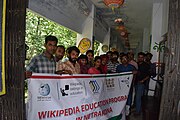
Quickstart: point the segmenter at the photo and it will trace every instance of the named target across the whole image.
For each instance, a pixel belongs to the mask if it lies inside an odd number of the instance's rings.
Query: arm
[[[138,82],[143,83],[151,77],[147,76],[145,78]]]
[[[35,57],[34,57],[26,68],[25,75],[25,77],[26,79],[31,77],[32,76],[32,72],[35,72],[35,70],[37,67],[36,61],[37,62]]]

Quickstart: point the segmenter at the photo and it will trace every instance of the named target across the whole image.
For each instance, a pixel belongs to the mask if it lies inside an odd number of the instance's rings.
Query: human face
[[[146,55],[146,61],[150,61],[152,58],[150,55]]]
[[[107,58],[102,58],[102,65],[106,65],[107,63]]]
[[[99,68],[101,64],[101,59],[97,59],[94,64],[95,64],[95,68]]]
[[[128,60],[127,56],[123,56],[121,59],[121,63],[124,65],[128,64]]]
[[[144,60],[144,56],[143,55],[139,55],[138,58],[138,62],[143,62]]]
[[[55,53],[55,56],[60,60],[62,60],[63,56],[64,58],[65,51],[62,47],[58,47]]]
[[[55,41],[48,41],[46,45],[45,43],[44,45],[46,49],[46,52],[51,55],[52,55],[56,52],[57,46],[57,42]]]
[[[117,61],[118,57],[116,54],[112,54],[112,59],[113,61]]]
[[[74,50],[73,49],[69,55],[69,61],[73,63],[76,63],[77,59],[79,54]]]
[[[112,56],[112,55],[113,54],[109,53],[107,55],[110,60]]]
[[[85,59],[80,59],[80,63],[83,65],[86,65],[87,64],[87,60]]]
[[[133,60],[134,58],[134,54],[132,53],[128,53],[129,60]]]
[[[93,61],[93,54],[92,53],[88,53],[87,55],[88,59],[88,61]]]

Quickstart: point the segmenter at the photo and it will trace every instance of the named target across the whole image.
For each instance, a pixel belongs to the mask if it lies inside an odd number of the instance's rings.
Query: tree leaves
[[[29,48],[27,52],[27,59],[30,59],[35,55],[39,54],[43,51],[44,47],[45,37],[48,35],[53,35],[57,37],[58,39],[58,45],[64,45],[66,49],[67,48],[70,46],[71,46],[75,45],[76,41],[77,35],[76,33],[58,24],[47,19],[37,15],[32,12],[28,11],[26,17],[26,37],[25,35],[26,44],[27,44]],[[29,62],[28,60],[27,62]]]

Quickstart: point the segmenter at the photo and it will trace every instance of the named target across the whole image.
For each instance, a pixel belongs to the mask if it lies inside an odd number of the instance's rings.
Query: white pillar
[[[152,32],[151,51],[150,51],[153,55],[152,62],[158,62],[158,51],[153,49],[153,48],[156,44],[154,43],[159,43],[162,39],[162,24],[163,8],[163,3],[159,2],[154,2],[156,3],[153,3],[152,21]],[[154,90],[155,90],[156,85],[156,81],[150,80],[149,87],[149,89]],[[154,95],[154,91],[150,91],[149,90],[148,95],[152,96]]]
[[[94,5],[92,5],[92,9],[91,12],[87,18],[82,25],[83,28],[82,33],[83,34],[77,34],[77,37],[76,46],[78,46],[80,41],[81,41],[82,38],[87,38],[91,41],[91,45],[90,49],[92,49],[93,39],[93,35],[94,21],[94,17],[95,9]]]
[[[142,50],[143,52],[148,51],[149,53],[150,49],[150,33],[149,29],[145,28],[144,27],[143,36],[143,46]]]

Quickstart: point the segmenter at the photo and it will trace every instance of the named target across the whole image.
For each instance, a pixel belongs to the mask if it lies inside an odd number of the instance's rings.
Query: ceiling
[[[129,33],[128,38],[130,44],[130,48],[136,48],[143,39],[143,34],[144,28],[148,29],[150,32],[151,28],[151,23],[152,17],[151,19],[152,13],[152,8],[153,0],[125,0],[124,4],[119,8],[115,9],[114,11],[110,8],[104,4],[103,0],[91,0],[95,5],[97,9],[97,14],[102,17],[103,20],[113,29],[115,29],[118,24],[113,21],[117,18],[122,18],[123,21],[126,29],[127,29],[128,33]]]
[[[79,33],[83,32],[82,31],[82,25],[83,21],[85,21],[91,9],[92,3],[96,6],[96,17],[101,20],[101,23],[106,26],[106,29],[110,27],[112,32],[112,36],[116,35],[120,36],[120,32],[115,29],[115,28],[120,25],[116,23],[113,21],[117,18],[122,18],[124,25],[128,32],[128,40],[126,39],[130,45],[130,48],[135,49],[139,47],[142,42],[144,29],[147,29],[145,30],[151,32],[152,9],[152,5],[155,0],[125,0],[124,4],[119,8],[115,9],[114,11],[110,8],[104,4],[103,0],[29,0],[29,3],[28,8],[33,11],[49,19],[75,31]],[[111,40],[111,43],[115,43],[115,41]],[[98,34],[102,34],[100,33],[98,32]],[[150,38],[150,37],[146,37],[146,38]],[[119,38],[122,39],[122,37]]]

